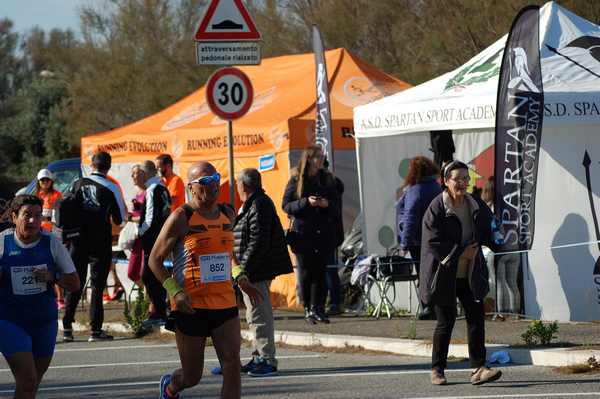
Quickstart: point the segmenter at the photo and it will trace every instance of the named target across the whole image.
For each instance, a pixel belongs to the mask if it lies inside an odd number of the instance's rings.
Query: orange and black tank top
[[[223,212],[219,212],[219,217],[215,219],[207,219],[194,211],[188,221],[188,231],[184,238],[176,243],[173,253],[173,277],[182,287],[191,300],[193,308],[210,309],[224,309],[236,306],[236,300],[231,277],[233,245],[233,239],[232,222]],[[176,309],[175,303],[171,302],[172,308]]]

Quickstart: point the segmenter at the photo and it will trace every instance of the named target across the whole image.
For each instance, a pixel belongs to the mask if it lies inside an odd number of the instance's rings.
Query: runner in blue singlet
[[[13,227],[0,232],[0,350],[8,362],[16,382],[14,398],[25,399],[35,398],[39,384],[52,359],[57,332],[57,321],[58,313],[54,288],[54,283],[70,291],[79,291],[80,281],[68,252],[56,236],[41,231],[42,213],[42,200],[29,194],[15,197],[3,218],[12,223]]]

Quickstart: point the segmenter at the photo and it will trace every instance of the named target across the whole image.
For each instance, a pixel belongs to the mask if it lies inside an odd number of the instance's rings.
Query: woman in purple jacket
[[[418,275],[420,269],[421,239],[421,235],[422,231],[421,227],[424,214],[432,200],[442,192],[441,188],[438,182],[440,171],[436,164],[429,158],[422,156],[417,156],[410,161],[407,175],[402,188],[402,200],[403,206],[401,218],[400,245],[402,249],[409,252],[411,257],[415,262],[416,270]],[[435,317],[428,307],[421,307],[423,309],[418,319],[431,319]]]

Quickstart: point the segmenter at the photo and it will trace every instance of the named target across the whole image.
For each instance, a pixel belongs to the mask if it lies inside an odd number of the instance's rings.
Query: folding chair
[[[375,258],[375,266],[373,269],[373,284],[371,284],[369,291],[376,286],[379,292],[379,300],[372,315],[378,319],[384,310],[389,320],[396,311],[393,305],[396,298],[396,291],[395,282],[410,282],[416,293],[418,277],[414,269],[414,262],[412,259],[394,255],[396,256],[381,256]],[[420,300],[418,303],[416,314],[418,314],[420,309]],[[410,297],[409,299],[412,305],[412,290],[410,290]],[[369,298],[371,293],[369,292]]]

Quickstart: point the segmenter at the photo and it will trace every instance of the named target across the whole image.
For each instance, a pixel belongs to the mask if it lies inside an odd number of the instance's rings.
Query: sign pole
[[[234,183],[235,185],[234,179],[235,181],[234,169],[233,134],[232,120],[228,120],[228,153],[229,175],[229,190],[230,202],[231,206],[235,209],[235,188]]]
[[[206,86],[206,100],[211,110],[215,115],[228,122],[228,134],[227,138],[229,175],[229,192],[231,205],[235,207],[235,190],[234,149],[233,120],[241,117],[248,112],[252,104],[254,98],[252,85],[247,75],[240,70],[232,67],[218,69],[209,79]]]
[[[206,9],[199,26],[195,33],[197,65],[260,65],[261,61],[260,42],[261,36],[248,11],[241,0],[211,0]],[[213,113],[222,119],[228,121],[228,155],[230,204],[235,208],[234,142],[232,120],[242,117],[249,111],[254,97],[252,85],[247,75],[234,67],[226,67],[214,72],[207,84],[206,93],[208,105]]]

